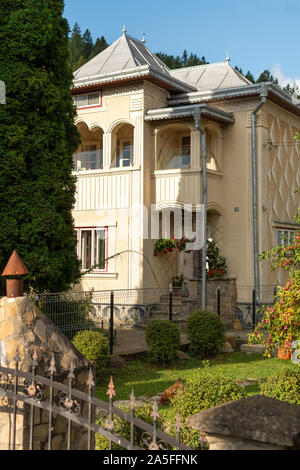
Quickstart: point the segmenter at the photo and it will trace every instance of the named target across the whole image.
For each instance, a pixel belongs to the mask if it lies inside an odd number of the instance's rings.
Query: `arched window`
[[[90,131],[88,127],[85,123],[79,123],[77,127],[81,135],[81,143],[79,147],[73,157],[75,171],[94,170],[98,170],[103,168],[103,132],[101,128],[97,127]]]
[[[112,133],[113,150],[112,155],[112,167],[120,168],[125,167],[130,167],[134,162],[134,127],[129,124],[121,124],[116,127]]]

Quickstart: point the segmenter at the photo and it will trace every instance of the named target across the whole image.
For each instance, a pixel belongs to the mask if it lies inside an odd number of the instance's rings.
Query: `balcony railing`
[[[103,152],[102,148],[97,150],[85,151],[74,154],[73,158],[75,171],[95,170],[104,168],[103,167]]]

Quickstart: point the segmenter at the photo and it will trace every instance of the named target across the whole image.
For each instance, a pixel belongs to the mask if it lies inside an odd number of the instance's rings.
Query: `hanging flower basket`
[[[167,254],[173,252],[174,250],[178,252],[186,251],[186,245],[191,241],[183,236],[180,240],[176,240],[173,236],[172,238],[167,238],[158,240],[155,244],[154,251],[154,256],[156,256],[159,254]]]

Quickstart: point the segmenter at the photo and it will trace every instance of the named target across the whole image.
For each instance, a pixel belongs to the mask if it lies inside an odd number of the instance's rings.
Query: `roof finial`
[[[124,24],[122,32],[124,36],[125,36],[127,32],[126,27]]]
[[[226,61],[228,64],[230,61],[229,53],[227,50],[227,54]]]
[[[142,43],[146,44],[144,43],[146,43],[145,34],[144,32],[143,34]]]

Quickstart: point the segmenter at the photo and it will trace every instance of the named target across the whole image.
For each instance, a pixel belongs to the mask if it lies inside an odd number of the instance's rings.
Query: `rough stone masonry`
[[[73,387],[82,391],[87,391],[86,383],[91,365],[87,359],[81,355],[73,345],[41,312],[27,297],[5,298],[0,299],[0,365],[15,369],[15,358],[17,347],[20,355],[19,369],[25,372],[31,371],[32,358],[35,353],[38,365],[35,373],[43,377],[49,377],[50,358],[54,355],[56,370],[54,380],[61,383],[67,384],[69,370],[72,363],[74,376]],[[10,449],[12,440],[12,404],[6,397],[0,397],[0,450]],[[35,408],[34,413],[34,442],[33,449],[47,449],[49,414],[47,410]],[[27,406],[18,401],[16,449],[28,449],[29,414]],[[53,420],[52,443],[52,449],[66,449],[67,420],[61,416],[56,415]],[[72,449],[87,449],[87,431],[82,430],[78,425],[72,423]],[[58,399],[54,396],[54,401]]]

